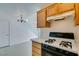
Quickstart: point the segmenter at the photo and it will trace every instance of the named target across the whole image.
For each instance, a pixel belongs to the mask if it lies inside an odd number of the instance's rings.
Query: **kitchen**
[[[45,8],[40,10],[39,12],[38,10],[37,17],[37,27],[40,28],[41,28],[41,32],[39,40],[35,39],[37,40],[33,40],[32,47],[33,50],[32,51],[33,55],[37,55],[50,56],[73,56],[77,55],[69,52],[73,52],[78,54],[78,25],[77,27],[78,23],[78,4],[72,4],[74,3],[70,4],[64,3],[56,4],[56,3],[51,5],[47,7],[46,8],[46,18],[45,17]],[[35,42],[41,43],[41,48],[39,48],[40,46]],[[46,21],[45,23],[44,19],[46,19]],[[70,36],[74,38],[69,38]],[[35,46],[35,44],[37,45],[39,46]],[[72,44],[72,48],[70,48],[71,46]],[[73,39],[75,40],[70,40],[72,39]],[[41,49],[41,54],[40,52]],[[72,50],[74,51],[69,51]],[[51,27],[50,25],[51,23]],[[68,38],[69,40],[67,40]],[[59,42],[60,40],[60,44]],[[67,47],[67,51],[66,49]],[[66,45],[68,46],[65,46]]]
[[[71,56],[76,55],[76,57],[79,53],[78,49],[79,49],[78,45],[79,41],[78,39],[79,37],[78,38],[79,33],[77,32],[79,32],[78,28],[79,30],[78,24],[79,26],[79,20],[78,22],[79,16],[78,14],[79,10],[78,12],[79,7],[78,9],[79,4],[69,3],[38,3],[34,4],[36,3],[32,3],[26,4],[28,3],[22,4],[14,3],[16,4],[0,4],[0,6],[2,9],[0,11],[1,22],[3,22],[7,20],[9,24],[9,32],[8,36],[9,36],[7,41],[5,40],[3,41],[6,41],[0,44],[2,44],[0,51],[0,55],[11,56],[9,55],[16,56],[40,56],[53,55],[57,56],[56,55],[69,56],[69,55]],[[54,51],[57,51],[53,53],[49,53],[43,51],[42,47],[46,47],[45,46],[51,47],[52,49],[54,48]],[[57,42],[53,45],[52,41]],[[64,39],[61,38],[65,38],[65,42],[63,44]],[[1,25],[0,27],[2,27]],[[58,42],[58,46],[57,45]],[[60,47],[59,45],[60,43]],[[5,31],[5,28],[4,29]],[[55,38],[52,38],[53,37]],[[51,51],[52,52],[53,50]]]

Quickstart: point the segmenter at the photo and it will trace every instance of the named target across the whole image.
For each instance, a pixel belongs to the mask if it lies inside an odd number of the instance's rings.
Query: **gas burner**
[[[53,43],[57,40],[55,39],[49,39],[44,42],[48,43]]]
[[[72,48],[72,43],[68,41],[61,41],[61,43],[59,45],[63,47],[70,48]]]

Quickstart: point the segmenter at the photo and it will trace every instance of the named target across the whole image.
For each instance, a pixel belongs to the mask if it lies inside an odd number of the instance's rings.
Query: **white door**
[[[9,23],[6,21],[0,21],[0,47],[4,47],[9,45]]]

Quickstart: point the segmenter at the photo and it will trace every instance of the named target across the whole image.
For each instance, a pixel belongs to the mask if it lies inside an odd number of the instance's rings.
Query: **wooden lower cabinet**
[[[34,52],[33,51],[32,56],[42,56],[40,54]]]
[[[42,55],[41,50],[41,44],[34,41],[32,41],[32,56],[41,56]]]

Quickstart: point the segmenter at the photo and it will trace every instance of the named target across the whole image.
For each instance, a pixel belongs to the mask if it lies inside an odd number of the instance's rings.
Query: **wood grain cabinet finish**
[[[50,16],[52,16],[58,14],[58,4],[52,4],[51,6],[47,7],[47,17]]]
[[[75,9],[75,3],[56,3],[54,4],[53,4],[37,12],[37,28],[49,28],[50,26],[50,22],[47,21],[47,17],[61,14],[62,13],[63,13],[74,10]],[[79,16],[75,17],[78,18],[78,17]],[[77,9],[79,8],[76,8],[76,10]],[[77,3],[76,5],[77,7]],[[77,22],[76,24],[78,24]],[[76,12],[76,14],[77,14],[77,13]],[[76,19],[76,21],[77,21],[77,20]]]
[[[75,25],[79,25],[79,3],[75,3]]]
[[[46,9],[44,9],[37,12],[37,28],[43,28],[50,27],[50,23],[48,22],[47,21],[47,13]]]
[[[41,56],[41,44],[36,42],[32,41],[32,56]]]
[[[58,3],[59,13],[64,13],[62,12],[70,11],[74,9],[74,3]]]

